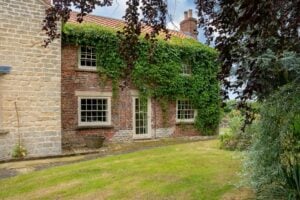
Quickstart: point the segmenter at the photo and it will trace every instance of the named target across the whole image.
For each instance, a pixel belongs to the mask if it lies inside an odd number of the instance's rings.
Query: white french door
[[[139,97],[133,97],[133,127],[134,131],[133,138],[136,139],[140,139],[151,138],[151,102],[150,98],[146,100],[148,101],[143,103],[142,103]]]

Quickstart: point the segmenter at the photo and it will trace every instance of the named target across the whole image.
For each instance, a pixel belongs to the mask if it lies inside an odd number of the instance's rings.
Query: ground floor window
[[[111,118],[110,103],[110,98],[106,97],[79,97],[79,125],[110,125]]]
[[[177,100],[176,107],[176,121],[179,122],[194,122],[194,120],[196,115],[196,111],[193,107],[190,101],[188,100]]]

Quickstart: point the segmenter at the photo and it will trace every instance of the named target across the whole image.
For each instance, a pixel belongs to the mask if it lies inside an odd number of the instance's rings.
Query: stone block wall
[[[0,75],[0,130],[0,155],[0,159],[6,159],[11,157],[13,148],[17,143],[20,134],[23,145],[28,151],[28,156],[40,156],[61,154],[61,43],[58,39],[46,48],[42,47],[43,41],[45,34],[42,30],[42,21],[45,15],[45,10],[49,5],[43,0],[25,0],[27,1],[14,0],[0,1],[0,65],[12,66],[12,70],[10,74]],[[19,114],[19,129],[18,127],[15,103]]]
[[[78,127],[78,96],[75,94],[79,92],[112,93],[112,84],[110,80],[105,83],[102,83],[97,72],[78,68],[78,46],[71,46],[67,45],[62,47],[62,131],[63,129],[62,137],[63,147],[76,146],[84,146],[85,144],[83,138],[84,135],[93,134],[103,135],[110,141],[116,142],[129,141],[133,140],[133,107],[132,103],[133,97],[133,91],[136,91],[133,86],[127,87],[123,90],[120,90],[116,99],[112,97],[111,108],[111,126],[105,127]],[[168,104],[167,115],[164,121],[162,109],[159,102],[154,99],[151,99],[151,134],[152,138],[159,138],[166,137],[200,135],[191,125],[184,126],[176,124],[176,104],[175,102]]]

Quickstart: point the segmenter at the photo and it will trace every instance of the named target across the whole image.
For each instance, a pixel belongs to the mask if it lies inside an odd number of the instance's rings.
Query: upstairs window
[[[102,97],[80,97],[79,100],[79,125],[83,126],[87,126],[92,125],[90,126],[97,125],[110,125],[111,121],[110,100],[110,98]]]
[[[194,121],[196,115],[196,111],[193,107],[190,101],[188,100],[177,100],[176,117],[176,121],[179,122],[194,122]]]
[[[190,65],[186,64],[182,64],[182,75],[187,76],[193,75],[192,74],[192,70]]]
[[[79,55],[79,68],[86,69],[96,69],[96,48],[92,47],[85,46],[81,46],[80,48]]]

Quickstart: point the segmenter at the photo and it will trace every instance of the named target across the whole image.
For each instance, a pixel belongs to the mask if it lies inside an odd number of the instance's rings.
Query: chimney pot
[[[188,19],[188,12],[186,10],[184,13],[184,19]]]
[[[193,13],[192,9],[189,9],[188,14],[188,18],[192,18],[193,17]]]

